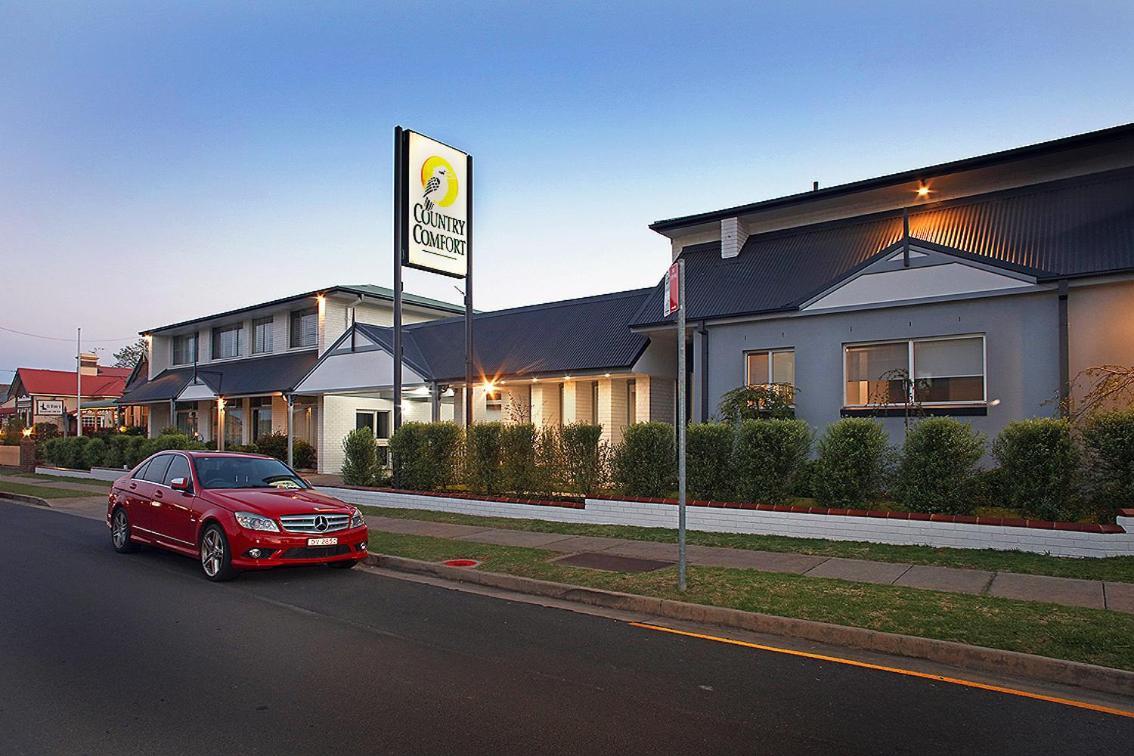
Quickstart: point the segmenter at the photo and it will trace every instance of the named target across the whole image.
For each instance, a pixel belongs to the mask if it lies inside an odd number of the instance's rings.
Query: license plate
[[[338,544],[338,540],[337,537],[328,537],[324,538],[308,538],[308,546],[325,546]]]

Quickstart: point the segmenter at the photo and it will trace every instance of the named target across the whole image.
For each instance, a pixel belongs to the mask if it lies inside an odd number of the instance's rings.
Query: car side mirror
[[[192,489],[191,481],[189,478],[181,477],[171,479],[170,484],[170,488],[174,490],[186,492]]]

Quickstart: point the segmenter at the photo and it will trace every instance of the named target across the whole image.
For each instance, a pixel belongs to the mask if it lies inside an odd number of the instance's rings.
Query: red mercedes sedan
[[[199,558],[204,576],[213,581],[230,580],[243,570],[302,564],[321,564],[348,569],[366,558],[367,530],[362,513],[357,508],[317,492],[288,466],[271,457],[247,454],[187,451],[162,451],[150,457],[112,484],[106,517],[114,549],[122,554],[136,550],[137,544],[152,545]]]

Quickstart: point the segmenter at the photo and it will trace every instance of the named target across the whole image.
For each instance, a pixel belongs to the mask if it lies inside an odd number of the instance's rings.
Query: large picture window
[[[745,381],[747,386],[774,386],[783,387],[782,393],[777,388],[777,393],[789,394],[788,399],[794,403],[795,367],[795,359],[794,350],[788,349],[754,351],[745,353]]]
[[[239,357],[241,353],[241,336],[242,328],[240,324],[218,327],[212,329],[212,359],[221,359]]]
[[[308,309],[295,311],[290,314],[290,348],[309,347],[317,346],[318,332],[318,309],[313,307]]]
[[[273,328],[274,318],[270,317],[254,319],[252,323],[253,339],[253,354],[271,353],[273,349]]]
[[[909,403],[936,404],[981,403],[985,401],[985,349],[983,336],[964,336],[845,346],[844,350],[845,360],[845,406],[899,405]]]
[[[174,336],[172,340],[172,365],[185,365],[194,363],[197,359],[197,333]]]

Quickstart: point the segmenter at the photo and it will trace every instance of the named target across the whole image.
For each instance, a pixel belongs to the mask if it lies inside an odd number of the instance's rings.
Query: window
[[[212,359],[220,359],[238,357],[241,353],[240,337],[242,329],[241,324],[229,325],[212,329]]]
[[[318,309],[314,307],[308,309],[295,311],[290,314],[290,347],[292,348],[316,346],[318,337]]]
[[[164,477],[163,484],[169,487],[172,480],[176,478],[184,478],[191,481],[191,475],[187,458],[181,455],[172,455],[172,460]]]
[[[174,455],[165,454],[154,458],[147,467],[142,476],[143,480],[163,485],[164,477]]]
[[[197,406],[195,402],[180,402],[176,404],[175,411],[176,412],[175,425],[180,432],[192,437],[196,435],[198,431],[197,418]]]
[[[174,336],[172,340],[172,365],[182,365],[191,364],[197,361],[198,357],[197,348],[197,333]]]
[[[845,347],[845,405],[854,406],[903,404],[913,402],[929,404],[978,403],[985,401],[984,336],[967,336],[916,340]]]
[[[376,437],[380,439],[387,439],[391,438],[391,411],[379,411],[377,414],[377,428]]]
[[[224,414],[224,439],[227,446],[243,444],[244,413],[242,400],[236,399],[226,403]]]
[[[250,400],[251,410],[251,420],[252,440],[254,441],[272,434],[272,397],[257,397]]]
[[[598,381],[591,382],[591,412],[590,423],[593,425],[598,425],[599,388]]]
[[[636,415],[636,381],[632,379],[627,381],[627,422],[632,425],[637,422]]]
[[[391,436],[391,412],[383,410],[360,410],[356,412],[356,429],[361,428],[366,428],[370,430],[374,433],[376,439],[384,439],[388,440]]]
[[[502,421],[502,414],[503,405],[502,394],[499,388],[485,393],[486,411],[485,420],[491,422],[497,422]]]
[[[374,432],[375,422],[375,413],[371,411],[356,411],[356,429],[365,428]]]
[[[269,317],[254,319],[252,323],[253,341],[253,354],[271,353],[273,349],[273,333],[274,317]]]
[[[780,384],[794,386],[795,367],[793,350],[768,350],[746,353],[746,385],[753,386]]]

